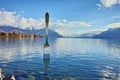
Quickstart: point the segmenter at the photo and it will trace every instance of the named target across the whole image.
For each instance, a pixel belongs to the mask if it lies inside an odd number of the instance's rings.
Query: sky
[[[55,31],[64,36],[74,36],[79,35],[83,33],[96,31],[100,32],[99,31],[107,30],[109,28],[113,28],[120,27],[120,0],[0,0],[0,26],[11,26],[20,28],[25,29],[33,29],[31,28],[37,29],[41,29],[45,27],[45,22],[44,17],[45,19],[45,13],[48,12],[50,17],[50,21],[49,28]]]

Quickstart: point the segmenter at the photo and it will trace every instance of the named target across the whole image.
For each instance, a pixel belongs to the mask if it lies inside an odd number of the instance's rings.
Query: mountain
[[[54,31],[50,29],[48,29],[48,36],[51,37],[61,37],[63,36]],[[45,29],[41,29],[39,30],[40,34],[41,35],[45,36],[46,34],[46,29],[44,28]]]
[[[17,28],[16,28],[9,26],[0,26],[0,32],[6,32],[10,33],[15,32],[19,32],[17,31],[21,32],[24,30]]]
[[[109,38],[116,39],[120,39],[120,28],[114,28],[112,29],[108,29],[108,30],[103,32],[99,34],[94,36],[94,38]]]
[[[79,35],[80,38],[91,38],[96,35],[101,33],[101,31],[91,31],[93,32],[84,33]]]
[[[0,26],[0,32],[4,32],[13,33],[13,32],[18,33],[31,34],[35,34],[43,36],[45,36],[46,32],[46,29],[43,29],[33,30],[21,29],[9,26]],[[52,37],[63,37],[56,32],[49,29],[48,32],[49,32],[49,36]]]

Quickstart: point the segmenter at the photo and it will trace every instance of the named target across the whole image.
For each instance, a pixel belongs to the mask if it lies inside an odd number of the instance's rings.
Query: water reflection
[[[101,76],[102,76],[101,80],[120,80],[120,75],[119,71],[115,72],[115,68],[110,66],[105,66],[104,69],[101,70]]]
[[[119,58],[120,60],[120,40],[116,40],[116,39],[111,40],[105,39],[107,40],[101,40],[104,41],[105,44],[107,49],[108,49],[108,50],[110,54],[113,58]]]
[[[95,39],[82,39],[76,38],[78,39],[70,38],[60,38],[54,39],[54,40],[49,37],[49,41],[47,36],[46,38],[34,39],[26,38],[22,39],[16,38],[17,39],[11,38],[0,38],[0,68],[4,69],[3,70],[3,73],[15,73],[15,78],[17,75],[19,79],[22,76],[28,77],[30,76],[27,76],[32,74],[35,78],[38,78],[35,80],[41,80],[41,78],[45,80],[52,79],[54,79],[51,77],[53,77],[60,80],[64,78],[65,79],[71,78],[71,80],[80,80],[78,79],[72,79],[75,78],[79,78],[82,80],[89,80],[89,78],[93,78],[91,80],[97,79],[98,80],[106,80],[104,79],[119,80],[120,78],[120,42],[119,40],[115,40]]]
[[[48,72],[48,66],[50,62],[50,46],[48,42],[48,36],[46,36],[46,41],[44,45],[44,49],[43,60],[45,67],[44,79],[42,80],[50,80]]]
[[[11,38],[5,37],[1,37],[0,40],[0,62],[3,63],[8,63],[13,62],[19,60],[29,60],[25,58],[31,58],[36,56],[39,55],[42,57],[42,54],[37,54],[37,55],[33,53],[41,53],[43,48],[42,47],[42,46],[38,46],[38,44],[41,44],[42,45],[40,39],[33,39],[35,40],[28,38],[23,39],[17,38]]]

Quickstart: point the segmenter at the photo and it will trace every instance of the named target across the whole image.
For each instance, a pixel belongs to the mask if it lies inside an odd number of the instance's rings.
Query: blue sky
[[[73,19],[77,20],[75,19],[79,20],[80,16],[87,16],[88,12],[89,12],[90,14],[91,10],[95,9],[96,5],[93,4],[97,3],[96,0],[93,0],[93,2],[88,2],[88,0],[58,0],[60,1],[56,0],[1,0],[0,5],[1,8],[3,8],[8,11],[16,11],[18,13],[24,12],[24,16],[28,18],[32,17],[33,18],[37,19],[44,16],[43,15],[47,10],[50,14],[52,19],[53,17],[53,20],[56,19],[62,19],[66,18],[64,19],[75,20]]]
[[[43,28],[44,26],[44,18],[45,12],[49,12],[50,16],[50,28],[63,35],[71,35],[80,34],[86,32],[97,30],[102,30],[113,27],[120,27],[120,0],[0,0],[0,13],[1,11],[0,17],[3,16],[4,16],[2,19],[1,17],[1,21],[0,25],[8,25],[16,27],[24,28],[28,28],[35,27],[36,29]],[[10,18],[11,19],[6,19],[5,17]],[[4,23],[3,21],[4,19]]]

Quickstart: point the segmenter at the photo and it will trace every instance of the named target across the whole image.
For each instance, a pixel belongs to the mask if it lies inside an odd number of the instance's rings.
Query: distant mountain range
[[[83,38],[94,38],[92,37],[101,33],[101,31],[91,31],[93,32],[84,33],[79,35],[78,37]]]
[[[9,26],[0,26],[0,32],[4,32],[13,33],[13,32],[18,33],[31,34],[35,34],[43,36],[47,35],[46,34],[46,29],[44,28],[45,29],[34,30],[30,30],[17,28]],[[63,37],[56,32],[49,29],[48,32],[49,32],[49,36],[52,37]]]
[[[79,38],[100,38],[111,39],[109,38],[114,39],[120,39],[120,28],[111,28],[106,31],[95,31],[81,34],[78,36],[76,37]]]
[[[54,31],[50,29],[48,29],[48,36],[53,37],[61,37],[63,36]],[[45,37],[46,33],[46,29],[44,28],[45,29],[41,29],[39,30],[40,34],[40,35],[44,35]]]
[[[113,29],[109,29],[106,31],[100,32],[102,31],[95,31],[82,34],[76,37],[79,38],[107,38],[116,39],[120,39],[120,28],[111,28]],[[35,34],[43,36],[47,35],[46,34],[46,29],[45,28],[43,29],[35,30],[21,29],[9,26],[0,26],[0,32],[4,32],[13,33],[13,32],[18,33],[31,34]],[[54,31],[49,29],[48,32],[50,37],[63,37],[63,36]]]
[[[114,28],[112,29],[108,29],[108,30],[101,33],[97,35],[93,36],[93,38],[109,38],[113,39],[111,38],[116,39],[120,39],[120,28]]]

